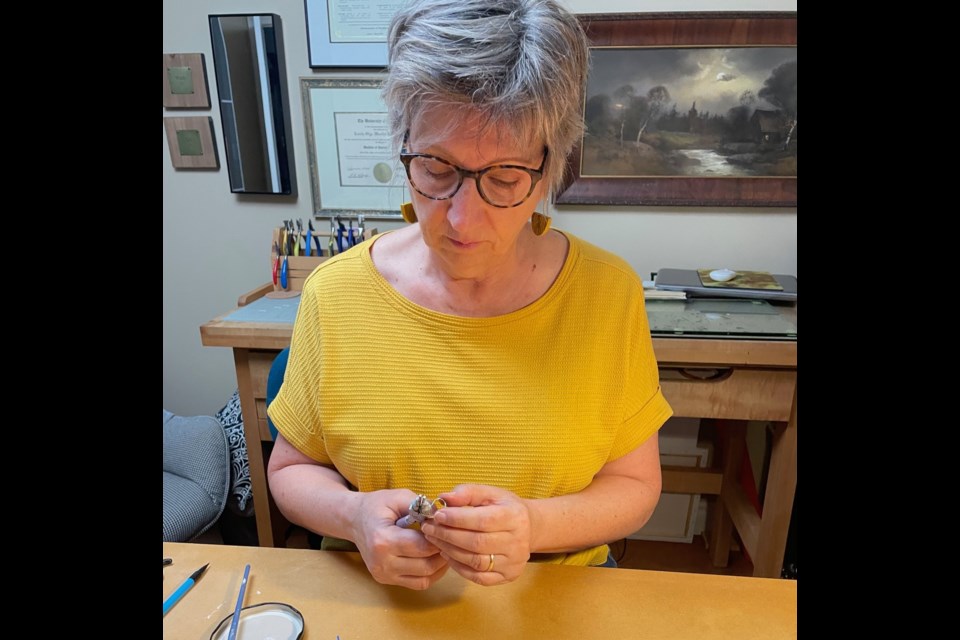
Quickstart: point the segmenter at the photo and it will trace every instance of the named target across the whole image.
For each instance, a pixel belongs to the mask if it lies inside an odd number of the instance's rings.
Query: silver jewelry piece
[[[419,494],[411,502],[408,515],[404,516],[397,520],[396,525],[405,528],[419,527],[425,520],[433,518],[439,510],[446,506],[445,501],[439,498],[432,501],[425,495]]]

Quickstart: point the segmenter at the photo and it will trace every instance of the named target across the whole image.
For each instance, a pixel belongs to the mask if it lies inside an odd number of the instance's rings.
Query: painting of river
[[[584,113],[586,128],[582,146],[581,177],[797,177],[797,48],[768,46],[762,47],[681,47],[659,48],[617,47],[591,49],[592,61]]]

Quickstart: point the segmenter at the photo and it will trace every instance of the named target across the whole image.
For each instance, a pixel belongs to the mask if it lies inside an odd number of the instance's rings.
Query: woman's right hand
[[[374,579],[383,584],[397,585],[416,590],[426,590],[446,573],[448,566],[436,547],[427,541],[419,530],[399,528],[395,523],[401,516],[406,515],[408,508],[415,495],[412,491],[401,489],[363,493],[359,509],[353,522],[355,542],[368,569]]]

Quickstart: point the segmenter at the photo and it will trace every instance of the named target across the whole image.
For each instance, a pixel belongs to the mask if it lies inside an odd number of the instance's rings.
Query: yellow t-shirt
[[[303,454],[335,468],[360,492],[401,487],[433,497],[463,482],[499,486],[531,500],[579,492],[588,486],[603,465],[630,452],[655,433],[673,412],[661,394],[640,280],[623,259],[567,234],[569,253],[557,280],[539,300],[513,313],[487,318],[460,317],[428,310],[399,295],[377,271],[370,255],[372,240],[323,263],[309,277],[304,286],[283,384],[268,413],[282,435]],[[545,561],[593,566],[606,561],[607,545],[550,557]]]

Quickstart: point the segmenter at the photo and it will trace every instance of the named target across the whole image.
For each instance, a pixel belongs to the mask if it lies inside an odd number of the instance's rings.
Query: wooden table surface
[[[480,587],[451,572],[431,588],[421,592],[378,584],[370,577],[359,554],[308,550],[163,543],[163,556],[174,558],[174,564],[163,569],[163,598],[169,596],[193,571],[210,562],[205,575],[163,618],[163,638],[180,640],[208,638],[221,619],[232,614],[245,564],[252,564],[244,605],[279,601],[297,608],[305,618],[304,640],[417,639],[589,639],[618,640],[626,638],[708,640],[726,638],[738,640],[797,638],[797,582],[773,579],[530,564],[519,580],[504,586]]]

